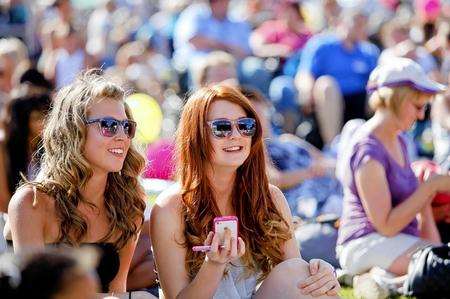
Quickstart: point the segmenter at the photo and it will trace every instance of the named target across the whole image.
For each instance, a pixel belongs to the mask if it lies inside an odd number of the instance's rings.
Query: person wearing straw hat
[[[367,88],[370,93],[369,104],[376,113],[355,134],[353,139],[343,157],[347,166],[341,179],[344,187],[343,213],[339,232],[337,252],[342,268],[352,275],[362,274],[376,267],[398,276],[406,274],[409,261],[413,252],[427,244],[439,244],[441,240],[433,218],[430,202],[436,192],[450,192],[450,175],[437,175],[423,183],[419,184],[410,166],[405,140],[401,133],[409,129],[416,120],[424,118],[425,108],[434,95],[445,90],[446,87],[431,80],[415,61],[405,58],[394,58],[389,63],[377,66],[370,75]],[[374,289],[365,284],[364,290]]]

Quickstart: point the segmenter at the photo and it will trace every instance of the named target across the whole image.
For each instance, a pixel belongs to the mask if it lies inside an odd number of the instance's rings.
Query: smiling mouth
[[[108,149],[108,152],[112,153],[113,155],[120,156],[120,157],[124,155],[124,149],[120,148],[115,148],[111,149]]]
[[[243,146],[232,146],[234,147],[229,147],[222,149],[226,152],[238,152],[242,150],[243,148]]]

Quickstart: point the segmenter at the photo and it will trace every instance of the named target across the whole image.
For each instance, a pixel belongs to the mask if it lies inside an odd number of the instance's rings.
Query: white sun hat
[[[446,86],[438,83],[430,79],[418,63],[408,58],[404,58],[396,57],[385,63],[377,66],[370,75],[367,87],[368,92],[372,92],[382,87],[390,87],[407,86],[426,93],[439,93],[446,90]]]

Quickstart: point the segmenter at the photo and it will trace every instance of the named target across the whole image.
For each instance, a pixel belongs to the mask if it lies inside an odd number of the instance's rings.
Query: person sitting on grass
[[[340,287],[331,265],[321,260],[313,260],[308,264],[302,259],[293,234],[292,216],[285,198],[279,189],[268,183],[261,123],[247,98],[231,86],[218,84],[200,89],[189,98],[183,110],[176,140],[178,160],[178,184],[162,193],[153,208],[151,218],[151,237],[162,294],[164,298],[311,298],[316,295],[322,298],[335,298]],[[228,230],[225,234],[223,247],[219,248],[219,235],[213,233],[213,218],[223,215],[233,215],[238,217],[239,235],[233,238]],[[206,253],[193,251],[192,246],[209,245],[211,250]]]
[[[83,74],[72,83],[59,91],[46,121],[42,139],[44,152],[41,162],[41,168],[35,180],[27,182],[17,189],[8,206],[7,239],[12,240],[15,252],[24,252],[42,249],[47,246],[67,245],[73,247],[88,245],[97,247],[102,253],[97,270],[101,283],[101,292],[112,293],[121,298],[129,298],[130,294],[126,293],[127,276],[132,258],[144,219],[145,194],[137,179],[144,167],[146,161],[135,149],[132,143],[136,128],[129,109],[124,100],[125,92],[121,87],[107,80],[100,71],[94,69]],[[154,297],[147,293],[146,298]]]
[[[352,274],[362,274],[376,267],[398,276],[406,274],[411,255],[418,249],[430,243],[439,244],[441,240],[432,214],[431,201],[436,192],[450,192],[450,175],[438,175],[420,185],[410,166],[405,138],[400,134],[411,127],[416,120],[424,118],[425,108],[433,95],[443,90],[443,86],[429,79],[419,65],[410,59],[402,58],[395,58],[387,64],[379,65],[371,74],[367,88],[371,93],[370,104],[375,111],[375,115],[357,130],[343,158],[347,166],[342,181],[344,188],[344,205],[339,232],[337,253],[342,268]],[[361,291],[371,289],[360,280]]]

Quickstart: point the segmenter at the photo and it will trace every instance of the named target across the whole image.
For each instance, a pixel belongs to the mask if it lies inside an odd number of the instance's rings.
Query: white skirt
[[[361,274],[367,272],[374,267],[379,267],[387,271],[394,261],[403,254],[418,244],[427,242],[422,239],[412,235],[400,233],[393,237],[387,237],[377,233],[372,233],[350,241],[342,245],[336,247],[336,252],[342,269],[346,270],[349,274],[354,275]]]

